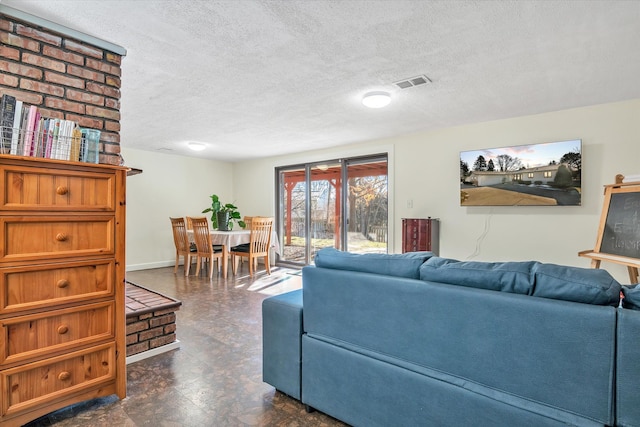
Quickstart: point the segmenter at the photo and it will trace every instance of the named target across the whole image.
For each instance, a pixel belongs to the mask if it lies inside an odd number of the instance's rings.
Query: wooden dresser
[[[121,167],[0,155],[0,331],[0,425],[20,425],[60,408],[88,399],[114,394],[124,399],[126,392],[125,349],[125,201],[126,169]]]

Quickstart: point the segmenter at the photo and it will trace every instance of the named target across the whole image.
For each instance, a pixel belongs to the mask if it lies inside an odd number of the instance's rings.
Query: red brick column
[[[37,106],[43,116],[76,121],[83,127],[101,130],[100,163],[120,164],[120,115],[121,55],[88,44],[31,24],[0,13],[0,93],[7,93],[28,104]]]

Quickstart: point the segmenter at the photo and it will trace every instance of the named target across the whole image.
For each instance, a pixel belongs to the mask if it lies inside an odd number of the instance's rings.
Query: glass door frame
[[[283,237],[281,246],[284,252],[286,241],[284,218],[285,202],[285,192],[284,183],[281,179],[281,174],[287,171],[304,169],[305,177],[305,194],[304,207],[305,211],[304,230],[305,235],[304,254],[304,262],[290,261],[279,257],[278,262],[284,265],[292,265],[296,266],[307,265],[311,264],[312,248],[312,221],[311,217],[312,213],[311,186],[313,168],[321,167],[330,164],[339,164],[341,169],[340,178],[340,210],[339,214],[340,222],[339,229],[333,232],[339,232],[339,243],[341,248],[348,248],[348,222],[349,218],[347,214],[348,200],[348,165],[386,160],[387,166],[387,201],[389,206],[387,216],[387,252],[391,251],[393,240],[393,229],[392,224],[393,218],[390,186],[391,182],[389,153],[383,153],[326,160],[283,166],[275,168],[275,222],[278,235]]]

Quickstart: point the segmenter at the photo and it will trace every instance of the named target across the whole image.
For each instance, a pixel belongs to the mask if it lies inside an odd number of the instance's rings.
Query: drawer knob
[[[58,281],[56,285],[57,285],[57,287],[62,289],[63,288],[67,288],[65,287],[69,286],[69,281],[65,279],[62,279]]]
[[[68,332],[68,326],[64,325],[62,325],[57,328],[57,332],[61,335],[62,335]]]
[[[68,192],[68,188],[65,186],[58,186],[56,189],[56,193],[59,195],[66,195]]]
[[[70,372],[64,371],[58,375],[58,379],[62,381],[68,380],[71,376]]]
[[[68,236],[64,233],[58,233],[56,236],[56,240],[62,242],[66,241],[68,238]]]

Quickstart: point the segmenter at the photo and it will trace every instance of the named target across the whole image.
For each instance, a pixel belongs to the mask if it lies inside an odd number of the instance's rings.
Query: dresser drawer
[[[68,351],[79,345],[91,345],[114,337],[114,302],[105,302],[58,310],[33,315],[16,317],[0,320],[0,330],[3,334],[4,339],[0,341],[0,364],[5,364],[50,354],[55,351],[64,350]]]
[[[43,265],[0,268],[0,316],[14,313],[22,310],[53,307],[57,305],[77,302],[114,295],[114,281],[115,261],[111,259],[96,261],[85,261],[61,264],[47,264]]]
[[[116,359],[115,344],[105,344],[43,361],[1,371],[0,376],[3,397],[2,402],[2,417],[9,417],[17,413],[34,409],[50,402],[63,399],[76,393],[100,386],[100,384],[115,380],[116,367],[115,363]]]
[[[114,255],[114,226],[115,220],[113,216],[92,216],[70,217],[0,217],[0,262],[37,260],[39,262],[48,259],[69,258],[79,256],[102,255]]]
[[[113,211],[115,207],[115,173],[101,173],[2,165],[0,172],[2,195],[0,202],[0,210],[7,210],[94,211]]]

